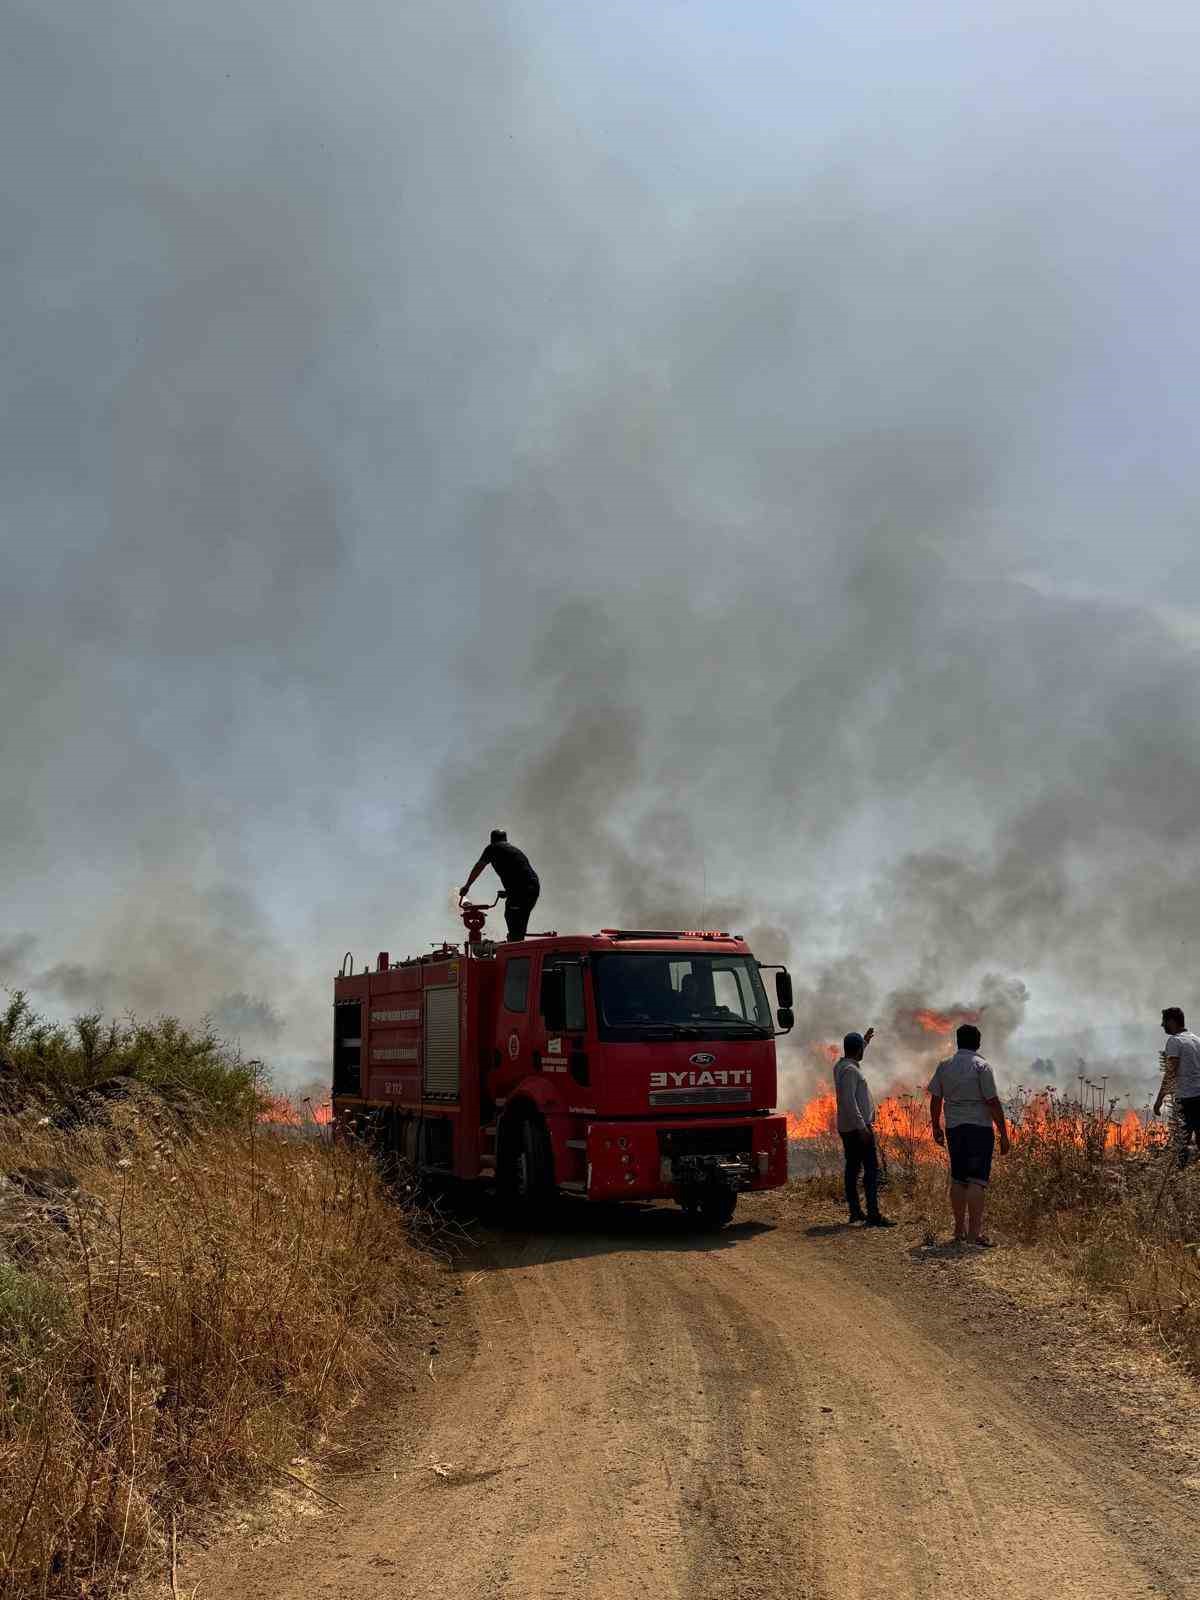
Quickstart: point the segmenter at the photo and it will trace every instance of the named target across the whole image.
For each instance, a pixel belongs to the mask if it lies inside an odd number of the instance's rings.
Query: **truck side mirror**
[[[566,973],[563,967],[548,967],[542,971],[540,994],[540,1011],[548,1032],[563,1032],[566,1026]]]
[[[790,1031],[794,1025],[794,1013],[790,1007],[780,1007],[777,1012],[777,1016],[780,1029],[785,1032]]]
[[[784,968],[776,972],[775,982],[777,998],[777,1004],[781,1007],[790,1010],[793,1005],[793,993],[790,975]]]

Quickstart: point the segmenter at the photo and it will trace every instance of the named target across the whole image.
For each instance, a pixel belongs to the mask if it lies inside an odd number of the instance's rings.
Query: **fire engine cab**
[[[786,1118],[771,1114],[776,1100],[775,1024],[762,979],[763,968],[739,936],[708,930],[601,930],[598,934],[541,934],[506,943],[483,938],[487,906],[463,905],[467,941],[395,963],[381,952],[374,970],[356,971],[349,955],[334,981],[333,1106],[338,1126],[357,1128],[422,1172],[493,1181],[510,1212],[531,1220],[558,1190],[604,1201],[673,1198],[707,1227],[723,1226],[733,1214],[739,1192],[782,1186],[787,1176]],[[775,979],[780,1029],[792,1026],[790,977],[778,967]]]

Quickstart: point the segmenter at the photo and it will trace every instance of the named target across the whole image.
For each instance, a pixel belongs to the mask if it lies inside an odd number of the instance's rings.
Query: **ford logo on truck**
[[[689,1056],[689,1063],[698,1066],[706,1066],[712,1064],[715,1060],[715,1056],[709,1053],[701,1052]]]

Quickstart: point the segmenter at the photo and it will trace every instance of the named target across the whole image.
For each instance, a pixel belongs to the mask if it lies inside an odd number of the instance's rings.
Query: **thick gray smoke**
[[[344,952],[410,951],[451,934],[452,894],[493,824],[530,850],[545,887],[535,924],[735,923],[765,960],[789,960],[799,1000],[789,1093],[803,1094],[843,1030],[875,1022],[880,1072],[915,1077],[939,1052],[917,1012],[979,1013],[987,1046],[1015,1082],[1035,1056],[1114,1060],[1132,1093],[1153,1072],[1158,1007],[1192,1000],[1191,909],[1200,872],[1195,439],[1189,403],[1197,348],[1193,11],[1154,0],[1129,28],[1117,9],[996,8],[967,23],[929,0],[899,18],[746,14],[731,40],[720,8],[340,7],[336,15],[215,4],[199,15],[128,0],[104,13],[10,5],[0,113],[12,248],[0,267],[10,328],[4,503],[0,977],[49,1007],[203,1013],[299,1078],[325,1053],[329,977]]]

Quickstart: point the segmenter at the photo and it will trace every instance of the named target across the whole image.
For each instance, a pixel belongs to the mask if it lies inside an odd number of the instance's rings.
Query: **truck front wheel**
[[[500,1149],[497,1174],[497,1187],[503,1209],[516,1221],[527,1222],[552,1199],[555,1191],[552,1151],[548,1132],[540,1116],[531,1112],[518,1117],[512,1125],[504,1128]]]
[[[684,1211],[706,1231],[718,1231],[727,1225],[733,1217],[737,1202],[737,1194],[733,1189],[717,1184],[706,1184],[683,1201]]]

